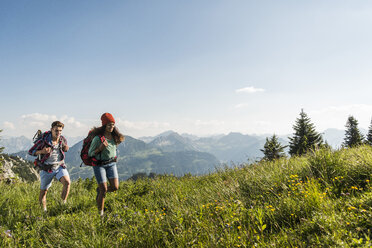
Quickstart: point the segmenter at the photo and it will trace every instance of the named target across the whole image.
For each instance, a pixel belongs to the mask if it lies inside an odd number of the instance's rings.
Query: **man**
[[[69,174],[64,163],[65,155],[69,148],[66,140],[61,134],[64,127],[64,124],[58,121],[54,121],[51,126],[51,130],[44,133],[40,139],[36,141],[33,147],[29,150],[29,154],[33,156],[37,156],[35,161],[35,165],[39,166],[41,170],[40,173],[40,178],[41,182],[39,198],[40,205],[42,206],[44,211],[47,211],[46,204],[46,197],[48,189],[52,185],[52,181],[54,177],[62,183],[63,187],[61,197],[65,204],[69,193],[70,185],[70,179]]]

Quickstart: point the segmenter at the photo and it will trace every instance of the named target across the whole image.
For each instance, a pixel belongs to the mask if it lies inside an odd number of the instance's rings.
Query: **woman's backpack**
[[[82,160],[80,167],[82,167],[82,164],[84,164],[88,166],[94,166],[98,165],[99,161],[93,156],[94,157],[90,157],[88,153],[92,141],[95,136],[95,134],[94,136],[91,130],[88,134],[88,135],[83,141],[83,146],[81,151],[80,156]],[[98,135],[101,140],[102,144],[105,140],[105,137],[101,135]]]

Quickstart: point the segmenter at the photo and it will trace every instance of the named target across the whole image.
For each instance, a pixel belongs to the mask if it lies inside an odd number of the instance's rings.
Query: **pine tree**
[[[371,121],[368,132],[366,139],[366,144],[372,145],[372,119]]]
[[[4,149],[4,147],[0,147],[0,155]],[[0,129],[0,134],[3,130]]]
[[[294,131],[293,137],[289,137],[290,142],[289,143],[289,149],[290,147],[289,153],[291,156],[296,155],[302,155],[309,151],[310,149],[314,149],[322,145],[323,141],[321,134],[315,131],[315,126],[311,122],[310,118],[307,115],[302,108],[300,115],[300,117],[296,119],[296,123],[293,127]]]
[[[363,135],[360,131],[358,127],[358,122],[353,116],[349,116],[349,117],[345,126],[346,128],[345,132],[345,136],[343,144],[343,146],[351,148],[351,147],[355,147],[363,144],[364,137]]]
[[[4,149],[4,147],[0,147],[0,155]],[[0,167],[2,167],[2,157],[0,157]],[[0,129],[0,134],[3,130]]]
[[[264,146],[264,149],[260,149],[264,154],[263,160],[267,160],[270,161],[281,158],[286,156],[284,152],[284,148],[287,146],[282,146],[279,142],[277,137],[275,134],[270,138],[266,138],[266,142]]]

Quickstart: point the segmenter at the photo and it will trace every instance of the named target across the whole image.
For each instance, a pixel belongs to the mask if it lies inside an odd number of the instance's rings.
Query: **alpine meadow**
[[[98,215],[94,201],[96,185],[95,179],[77,180],[72,183],[69,201],[66,205],[61,204],[59,193],[62,185],[54,183],[50,191],[48,212],[44,213],[36,201],[40,183],[19,182],[11,184],[1,183],[2,193],[0,197],[0,217],[1,247],[367,247],[371,246],[372,212],[372,148],[366,145],[360,147],[335,151],[325,148],[311,152],[302,157],[283,158],[273,161],[263,161],[234,168],[227,168],[208,175],[196,176],[187,175],[178,178],[170,175],[158,176],[154,179],[143,178],[136,181],[122,181],[118,192],[108,195],[106,203],[107,214],[102,218]]]

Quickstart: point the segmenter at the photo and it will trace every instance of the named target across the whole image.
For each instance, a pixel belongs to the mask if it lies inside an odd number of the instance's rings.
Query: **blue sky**
[[[200,135],[235,132],[250,134],[281,134],[292,133],[292,127],[302,108],[308,114],[319,131],[329,128],[343,129],[348,116],[352,115],[359,120],[360,127],[368,128],[372,115],[372,69],[372,2],[367,1],[177,1],[13,1],[2,0],[0,4],[0,59],[1,105],[0,126],[3,135],[17,136],[21,135],[32,136],[37,129],[48,129],[51,122],[57,119],[66,123],[65,134],[71,136],[85,136],[90,127],[99,125],[100,114],[111,111],[123,133],[136,137],[154,135],[167,130]]]

